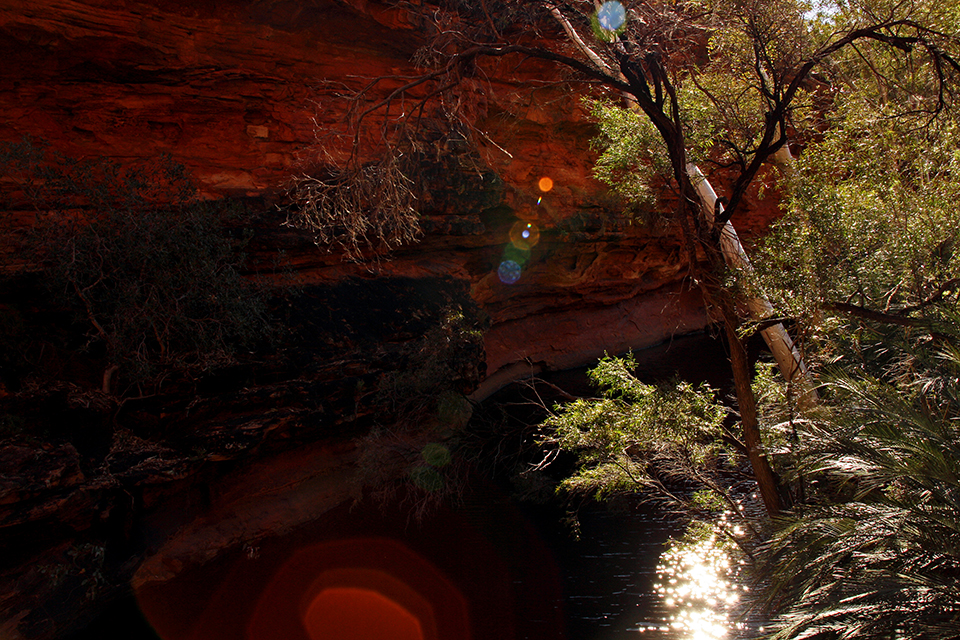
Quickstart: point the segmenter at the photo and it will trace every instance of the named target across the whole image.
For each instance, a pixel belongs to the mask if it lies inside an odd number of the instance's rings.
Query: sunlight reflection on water
[[[657,623],[643,622],[635,629],[640,632],[651,631],[669,632],[669,636],[681,640],[723,640],[737,636],[733,632],[742,629],[743,625],[735,620],[734,611],[746,586],[738,584],[735,578],[735,569],[730,552],[719,544],[715,535],[692,542],[677,542],[661,555],[657,569],[658,581],[654,587],[667,613],[667,618]]]

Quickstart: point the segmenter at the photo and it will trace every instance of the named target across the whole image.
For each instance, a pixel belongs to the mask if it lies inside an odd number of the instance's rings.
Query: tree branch
[[[824,308],[828,310],[885,324],[891,324],[908,327],[929,328],[931,323],[923,318],[919,318],[907,317],[895,314],[876,311],[861,306],[848,303],[838,302],[824,304]]]
[[[781,95],[774,100],[774,107],[766,113],[763,135],[752,160],[735,182],[724,214],[717,222],[721,227],[736,214],[749,187],[765,162],[786,144],[785,129],[785,120],[789,109],[801,87],[815,68],[834,53],[861,40],[877,41],[907,52],[912,51],[917,44],[922,44],[938,70],[942,70],[942,62],[945,61],[960,72],[960,65],[948,55],[941,51],[924,36],[932,36],[936,33],[910,20],[894,20],[853,30],[834,41],[825,45],[811,55],[799,68]],[[913,30],[914,36],[896,36],[883,31],[901,27]],[[941,92],[947,80],[942,73],[937,73]],[[782,135],[777,135],[778,129]]]

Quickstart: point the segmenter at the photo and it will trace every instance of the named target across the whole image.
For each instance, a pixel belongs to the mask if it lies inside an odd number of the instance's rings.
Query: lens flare
[[[546,176],[539,179],[538,185],[539,189],[543,192],[548,192],[553,188],[554,184],[552,179]]]
[[[420,465],[409,470],[408,476],[413,483],[421,489],[430,493],[436,493],[440,491],[444,488],[445,482],[443,475],[434,467],[425,465]]]
[[[399,603],[375,590],[345,586],[324,589],[310,602],[304,615],[304,626],[311,640],[324,640],[334,638],[338,640],[369,640],[377,638],[396,640],[424,640],[424,633],[419,619]]]
[[[538,227],[533,222],[521,220],[512,225],[509,235],[510,243],[516,248],[524,251],[528,251],[534,247],[539,241],[540,236]]]
[[[530,261],[531,254],[530,250],[517,247],[512,244],[508,244],[504,250],[501,260],[501,263],[508,261],[515,262],[522,272]]]
[[[611,0],[602,4],[597,13],[597,19],[601,27],[608,31],[617,31],[623,26],[626,18],[626,14],[625,9],[621,3],[615,0]]]
[[[517,282],[521,276],[522,270],[519,264],[512,260],[504,260],[500,265],[498,269],[498,278],[505,284],[511,285]]]
[[[439,640],[453,630],[455,638],[468,636],[469,620],[466,614],[466,604],[457,588],[444,577],[435,566],[398,541],[374,538],[357,538],[319,543],[299,550],[290,556],[261,591],[245,625],[245,640],[272,640],[277,637],[295,640]]]
[[[449,465],[452,460],[452,456],[448,447],[438,443],[431,442],[425,445],[421,451],[421,457],[426,463],[434,467],[443,467]]]

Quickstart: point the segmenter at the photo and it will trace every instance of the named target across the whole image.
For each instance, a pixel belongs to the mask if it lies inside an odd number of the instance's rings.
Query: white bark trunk
[[[784,378],[789,382],[794,382],[800,391],[800,407],[805,408],[818,403],[818,396],[809,378],[802,357],[783,325],[779,323],[760,331],[773,355]],[[609,67],[598,54],[587,45],[558,8],[547,2],[546,6],[573,43],[600,70],[626,81],[620,72]],[[730,267],[748,272],[753,270],[732,224],[728,221],[721,232],[721,247],[725,260]],[[717,195],[697,166],[691,163],[687,165],[687,171],[693,180],[701,199],[705,218],[711,225],[715,219]],[[753,320],[760,321],[773,316],[773,309],[768,300],[761,298],[750,298],[747,302]],[[785,144],[775,155],[774,159],[786,174],[790,171],[792,158],[788,148]],[[629,106],[636,109],[636,104],[631,95],[623,93],[625,100]],[[598,9],[600,2],[594,1]]]
[[[773,355],[782,374],[787,381],[795,383],[800,393],[800,407],[805,408],[818,403],[818,396],[811,382],[801,355],[783,325],[779,323],[761,330],[761,334]],[[731,222],[727,221],[721,231],[721,250],[727,265],[731,268],[748,274],[752,272],[752,266],[740,242],[737,234]],[[705,219],[712,225],[718,212],[717,195],[703,174],[696,165],[691,163],[687,165],[687,170],[700,197]],[[769,301],[761,297],[749,297],[746,302],[753,320],[760,322],[773,316],[774,310]],[[722,211],[722,205],[718,208]]]

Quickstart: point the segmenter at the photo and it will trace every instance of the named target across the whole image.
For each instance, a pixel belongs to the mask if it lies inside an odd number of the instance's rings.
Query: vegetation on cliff
[[[624,360],[605,360],[594,372],[605,397],[560,407],[546,423],[545,443],[578,455],[577,473],[562,485],[574,493],[648,492],[702,519],[711,509],[729,516],[713,521],[743,549],[764,589],[758,602],[774,616],[771,637],[954,637],[960,628],[955,580],[960,567],[957,445],[957,355],[960,350],[960,319],[956,312],[960,267],[954,257],[957,229],[957,121],[949,79],[959,71],[960,17],[955,8],[926,3],[871,3],[846,3],[804,24],[755,14],[739,19],[739,3],[709,43],[707,73],[659,80],[681,130],[691,130],[684,149],[709,164],[738,168],[727,208],[716,208],[718,224],[731,219],[741,183],[759,157],[773,157],[769,128],[783,106],[789,114],[773,138],[785,146],[788,134],[802,143],[799,158],[781,170],[786,215],[771,231],[757,256],[757,272],[724,273],[715,266],[712,299],[744,300],[761,292],[772,301],[772,318],[789,318],[811,376],[819,381],[819,401],[813,405],[798,386],[779,382],[766,371],[756,376],[751,395],[737,388],[738,421],[748,420],[743,401],[758,398],[756,418],[775,489],[774,498],[763,496],[769,518],[759,515],[741,479],[758,460],[748,454],[756,445],[702,421],[703,410],[671,403],[663,440],[649,434],[644,418],[667,398],[639,384]],[[675,149],[667,148],[675,170],[647,150],[664,134],[657,118],[639,122],[630,109],[607,102],[595,109],[608,140],[598,173],[629,195],[642,196],[680,181]],[[737,341],[730,336],[731,320],[740,337],[764,325],[768,317],[744,326],[724,315],[734,361]],[[690,426],[678,448],[671,426],[676,420]],[[772,176],[752,174],[767,189]],[[688,388],[691,401],[711,402]],[[816,65],[818,74],[793,84]]]
[[[230,233],[228,225],[240,230],[245,211],[226,202],[200,201],[182,166],[163,158],[138,166],[123,166],[105,159],[82,161],[48,155],[42,146],[26,141],[0,150],[0,172],[17,183],[36,214],[36,223],[26,242],[52,306],[68,314],[72,325],[82,327],[86,339],[80,348],[104,363],[101,390],[108,395],[130,396],[154,392],[158,381],[176,371],[201,370],[230,361],[237,349],[249,348],[267,335],[266,294],[242,275],[244,258],[242,249],[249,232]],[[21,344],[12,354],[30,361],[33,345]]]

